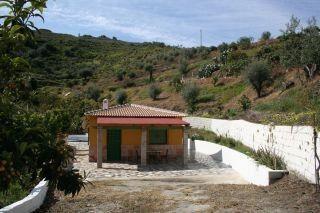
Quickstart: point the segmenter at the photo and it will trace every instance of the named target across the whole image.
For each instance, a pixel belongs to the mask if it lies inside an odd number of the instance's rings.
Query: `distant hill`
[[[142,104],[161,107],[174,110],[185,111],[186,107],[180,93],[175,90],[172,80],[179,74],[179,67],[182,60],[187,61],[189,73],[183,78],[183,82],[194,81],[200,88],[200,95],[198,99],[198,108],[195,114],[203,116],[223,118],[242,118],[259,122],[283,122],[284,120],[278,113],[285,117],[291,116],[295,118],[306,112],[305,103],[310,103],[309,96],[317,85],[319,80],[318,76],[312,81],[307,82],[301,79],[304,75],[302,69],[286,69],[280,65],[279,60],[280,49],[282,44],[280,39],[257,42],[245,47],[235,43],[229,45],[232,51],[228,56],[224,65],[214,70],[212,75],[206,76],[199,75],[199,70],[203,70],[206,65],[213,65],[221,63],[222,46],[216,47],[183,48],[168,46],[160,42],[132,43],[111,39],[105,36],[97,37],[86,35],[78,37],[70,35],[54,33],[48,30],[42,30],[37,35],[36,44],[30,44],[28,53],[33,69],[32,78],[39,90],[43,90],[58,94],[63,98],[75,97],[88,98],[88,90],[99,90],[99,97],[94,98],[98,103],[104,98],[109,98],[112,104],[116,104],[115,95],[118,90],[124,90],[128,95],[129,101]],[[264,97],[257,99],[254,91],[244,79],[242,73],[248,63],[260,59],[264,59],[272,62],[272,81],[266,85]],[[154,67],[154,83],[163,90],[158,100],[153,100],[148,96],[149,84],[149,73],[143,69],[148,63]],[[243,112],[240,106],[239,101],[244,94],[252,103],[251,110]],[[285,84],[290,84],[287,89]]]

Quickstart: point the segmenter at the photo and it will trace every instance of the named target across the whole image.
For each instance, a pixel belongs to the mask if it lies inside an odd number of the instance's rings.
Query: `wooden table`
[[[161,153],[161,151],[159,150],[150,150],[148,151],[147,152],[148,158],[152,159],[154,161],[160,161]]]

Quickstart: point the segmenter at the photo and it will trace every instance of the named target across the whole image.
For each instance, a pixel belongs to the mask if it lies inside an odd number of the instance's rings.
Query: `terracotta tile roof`
[[[134,104],[126,104],[122,105],[119,105],[111,107],[107,109],[102,109],[86,112],[85,115],[97,116],[102,117],[182,117],[186,116],[186,114],[178,112],[163,109],[152,107]]]

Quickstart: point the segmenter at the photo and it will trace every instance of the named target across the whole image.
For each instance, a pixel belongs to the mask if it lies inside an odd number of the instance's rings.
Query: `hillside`
[[[201,116],[236,119],[241,118],[258,122],[270,122],[294,124],[299,123],[310,123],[310,119],[306,119],[310,112],[318,109],[318,97],[315,102],[314,96],[320,88],[319,75],[310,81],[306,79],[303,69],[299,68],[286,68],[279,62],[283,49],[283,42],[281,38],[257,42],[246,45],[240,42],[230,44],[228,56],[222,63],[223,50],[223,44],[217,47],[186,48],[167,46],[162,43],[130,43],[108,38],[104,36],[99,37],[85,36],[76,37],[69,35],[53,33],[47,30],[42,30],[37,37],[37,43],[30,46],[28,54],[34,71],[32,77],[39,91],[54,94],[59,94],[59,98],[66,99],[71,98],[82,99],[89,99],[91,108],[97,108],[104,98],[108,98],[112,105],[117,104],[115,98],[117,91],[124,90],[128,96],[128,102],[143,104],[181,111],[186,111],[187,107],[180,93],[176,91],[173,80],[179,75],[179,68],[182,60],[186,61],[188,68],[188,72],[183,78],[182,85],[193,81],[200,87],[200,93],[197,99],[197,109],[193,114]],[[272,64],[272,79],[266,83],[262,97],[258,99],[255,92],[242,74],[249,62],[263,59]],[[149,64],[154,67],[153,82],[163,91],[155,101],[149,97],[149,73],[143,69]],[[242,110],[239,101],[244,94],[251,103],[251,109],[247,111]],[[199,77],[199,70],[204,70],[206,65],[216,65],[219,64],[218,68],[212,69],[212,74]]]

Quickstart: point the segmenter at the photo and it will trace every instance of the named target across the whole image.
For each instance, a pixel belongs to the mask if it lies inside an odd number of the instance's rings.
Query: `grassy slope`
[[[107,38],[79,37],[52,33],[44,30],[39,37],[37,46],[31,52],[32,64],[36,71],[34,77],[42,82],[45,89],[63,95],[69,92],[73,95],[83,93],[89,86],[94,85],[102,90],[102,97],[108,97],[113,105],[115,102],[114,98],[116,89],[123,88],[127,91],[130,102],[151,105],[176,110],[185,111],[185,104],[180,94],[175,92],[173,88],[169,83],[173,76],[178,73],[179,60],[182,50],[178,48],[149,43],[137,44],[111,40]],[[308,104],[310,90],[316,83],[318,79],[308,84],[300,83],[297,77],[300,73],[294,69],[288,71],[280,67],[275,67],[273,71],[274,81],[266,90],[268,95],[256,100],[256,94],[248,84],[240,77],[219,78],[218,86],[213,86],[212,79],[199,79],[195,78],[198,69],[203,65],[211,62],[213,57],[218,55],[218,51],[212,51],[205,57],[196,55],[188,61],[190,70],[186,80],[196,81],[201,88],[197,115],[220,117],[228,117],[228,109],[239,112],[232,118],[241,117],[257,121],[270,120],[278,113],[293,113],[297,114],[305,111]],[[164,90],[159,99],[153,102],[148,96],[148,75],[143,69],[144,63],[152,63],[155,67],[154,77],[156,83]],[[253,118],[240,110],[238,100],[245,93],[253,102],[254,115],[259,115]],[[137,77],[130,79],[127,75],[123,81],[118,81],[114,72],[119,69],[124,69],[128,72],[135,72]],[[293,88],[281,93],[281,81],[293,80],[296,84]],[[90,69],[94,71],[94,75],[88,81],[78,76],[82,69]],[[250,57],[254,56],[262,47],[257,43],[253,48],[243,51]],[[54,46],[53,50],[44,46],[49,43]],[[284,119],[275,118],[277,123]]]

